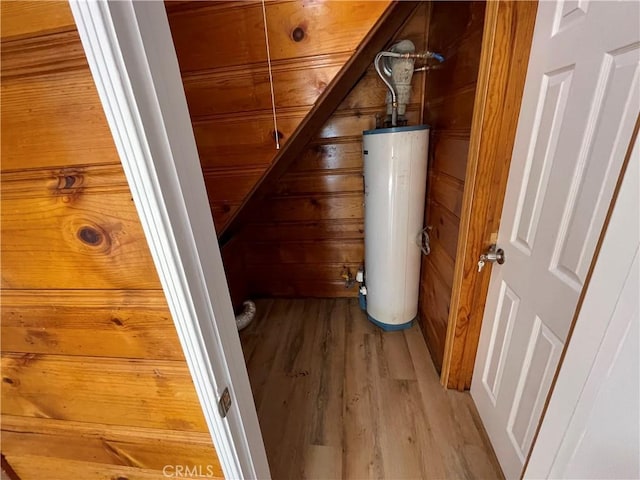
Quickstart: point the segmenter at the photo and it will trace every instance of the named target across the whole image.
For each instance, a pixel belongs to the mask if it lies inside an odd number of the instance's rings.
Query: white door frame
[[[269,479],[270,473],[235,321],[184,92],[165,7],[162,1],[69,1],[95,83],[110,127],[172,316],[213,442],[226,478]],[[228,386],[233,404],[226,417],[222,418],[218,410],[217,399]]]

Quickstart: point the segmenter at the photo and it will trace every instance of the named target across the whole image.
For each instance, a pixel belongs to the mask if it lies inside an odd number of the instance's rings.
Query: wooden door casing
[[[441,376],[441,381],[446,387],[461,390],[470,388],[488,286],[489,274],[477,275],[479,255],[494,241],[499,224],[524,84],[538,3],[534,1],[499,1],[487,3],[482,51],[466,173],[451,299],[448,315],[447,332]]]
[[[425,209],[425,226],[429,226],[431,253],[422,259],[419,311],[420,325],[436,368],[439,372],[442,367],[457,252],[458,239],[471,131],[481,52],[485,12],[485,4],[481,2],[434,2],[432,6],[427,39],[429,50],[442,53],[445,57],[445,62],[427,73],[423,110],[425,123],[431,126],[430,152],[427,194]]]

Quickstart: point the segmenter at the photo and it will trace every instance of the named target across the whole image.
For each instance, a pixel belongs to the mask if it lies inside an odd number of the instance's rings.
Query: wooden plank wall
[[[259,1],[228,2],[212,1],[166,2],[166,4],[212,211],[217,229],[222,227],[260,177],[277,153],[273,120],[262,7]],[[388,1],[373,2],[361,1],[319,2],[274,0],[266,3],[266,14],[271,56],[278,134],[281,144],[285,143],[325,88],[348,59],[388,5]]]
[[[357,284],[347,289],[340,273],[349,270],[354,276],[364,259],[362,131],[376,126],[376,113],[384,117],[386,88],[372,66],[361,79],[308,146],[302,155],[290,168],[255,216],[256,220],[245,228],[245,259],[250,291],[257,296],[314,297],[346,297],[357,296]],[[429,5],[423,2],[396,38],[413,40],[418,50],[426,49],[426,29]],[[424,73],[414,75],[412,98],[407,110],[409,124],[420,124],[422,112]]]
[[[425,224],[431,226],[431,254],[423,258],[421,276],[420,305],[419,309],[421,326],[436,368],[440,371],[443,358],[452,288],[465,176],[482,40],[485,6],[483,2],[454,1],[450,2],[433,2],[429,30],[428,45],[430,50],[443,53],[446,60],[439,69],[429,70],[426,81],[426,99],[424,111],[424,121],[432,126]]]
[[[83,478],[102,479],[164,478],[162,470],[165,464],[211,465],[215,476],[222,474],[158,279],[67,3],[63,2],[2,2],[1,79],[2,109],[2,209],[1,213],[2,297],[2,453],[22,480]]]

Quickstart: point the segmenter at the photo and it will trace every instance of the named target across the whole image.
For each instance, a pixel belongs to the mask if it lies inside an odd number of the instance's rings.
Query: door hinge
[[[219,399],[218,404],[219,412],[222,418],[225,418],[230,408],[232,403],[230,393],[227,386],[222,393]]]

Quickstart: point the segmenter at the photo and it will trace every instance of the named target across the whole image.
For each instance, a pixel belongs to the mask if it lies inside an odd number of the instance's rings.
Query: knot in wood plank
[[[300,42],[304,39],[305,35],[305,31],[301,26],[297,26],[291,33],[291,37],[294,42]]]

